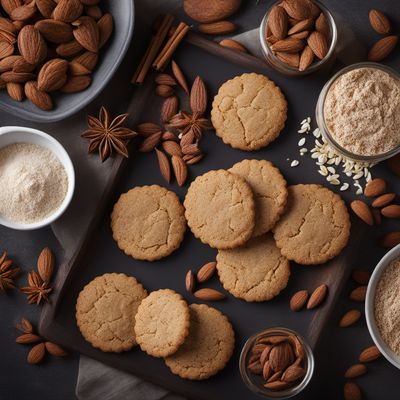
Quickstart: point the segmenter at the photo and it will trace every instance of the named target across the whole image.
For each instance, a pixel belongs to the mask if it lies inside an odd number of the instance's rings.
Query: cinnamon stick
[[[176,29],[165,45],[163,49],[153,63],[153,67],[157,70],[163,70],[166,66],[171,58],[176,49],[179,45],[189,30],[189,26],[185,23],[181,22]]]
[[[172,25],[174,18],[172,15],[167,14],[162,17],[161,22],[155,34],[152,38],[148,47],[133,77],[132,78],[131,82],[135,84],[141,84],[144,80],[166,37]]]

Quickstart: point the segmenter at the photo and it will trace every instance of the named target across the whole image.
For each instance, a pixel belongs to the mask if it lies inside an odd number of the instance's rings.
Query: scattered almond
[[[382,354],[376,346],[370,346],[362,351],[359,356],[359,360],[361,363],[370,362],[375,360],[381,357]]]
[[[138,150],[141,152],[149,152],[153,151],[155,147],[159,144],[162,135],[161,131],[154,133],[145,138],[145,139],[140,145]]]
[[[54,343],[50,342],[46,341],[48,342],[45,342],[45,347],[46,349],[49,353],[50,354],[57,357],[62,357],[67,355],[67,352],[60,346]]]
[[[380,195],[384,193],[386,189],[386,183],[383,179],[379,178],[375,178],[368,182],[364,190],[364,195],[368,197],[375,197]]]
[[[26,333],[22,335],[21,335],[16,338],[16,343],[21,344],[27,344],[36,343],[41,341],[41,339],[38,335],[31,333]]]
[[[235,24],[229,21],[220,21],[216,22],[204,24],[200,24],[198,27],[198,30],[203,33],[213,35],[221,35],[229,33],[234,32],[237,28]]]
[[[355,383],[351,382],[347,382],[344,386],[344,399],[347,400],[361,400],[362,398],[361,392],[359,388]]]
[[[171,171],[169,162],[167,156],[161,151],[156,148],[155,149],[155,150],[161,174],[165,180],[169,183],[171,179]]]
[[[201,300],[208,301],[216,301],[221,300],[225,298],[225,295],[219,291],[211,288],[204,288],[198,290],[193,293],[195,297]]]
[[[194,275],[192,271],[190,270],[186,273],[185,282],[185,286],[187,291],[191,293],[193,292],[195,282],[194,279]]]
[[[303,49],[305,44],[303,40],[291,38],[287,38],[287,39],[280,40],[275,43],[271,46],[271,50],[275,52],[297,53]]]
[[[387,248],[391,248],[395,246],[400,243],[400,231],[394,231],[386,234],[381,238],[380,243],[381,246]]]
[[[307,301],[309,296],[309,294],[307,290],[300,290],[293,295],[290,301],[290,309],[295,312],[299,311],[303,308]]]
[[[224,39],[219,42],[219,43],[221,46],[226,47],[231,49],[240,51],[244,53],[247,53],[248,51],[242,44],[235,40],[231,39]]]
[[[183,186],[187,178],[187,167],[185,162],[180,156],[174,155],[172,157],[172,165],[176,179],[177,182],[179,186]]]
[[[389,20],[387,16],[381,11],[374,9],[372,9],[369,13],[369,20],[372,28],[379,34],[384,35],[390,32],[391,28],[391,25]]]
[[[385,193],[387,194],[383,194],[375,199],[372,203],[372,207],[376,208],[380,208],[386,206],[392,202],[395,199],[396,195],[395,193]]]
[[[313,309],[320,305],[325,299],[327,295],[328,291],[328,288],[326,284],[322,284],[314,290],[309,299],[307,305],[307,309]]]
[[[339,323],[339,326],[343,328],[348,327],[352,325],[358,321],[360,319],[361,315],[360,311],[355,309],[350,310],[344,314]]]
[[[369,207],[364,201],[360,200],[355,200],[351,202],[350,206],[354,213],[363,221],[367,224],[372,226],[374,223],[374,221],[372,213]]]
[[[161,73],[157,75],[154,80],[156,84],[161,85],[175,86],[177,83],[175,79],[170,75],[165,73]]]
[[[367,287],[368,286],[362,285],[364,286],[360,286],[353,290],[350,294],[350,299],[354,301],[360,302],[364,302],[366,297]]]
[[[171,62],[172,73],[173,71],[174,76],[179,84],[188,95],[189,93],[189,88],[187,84],[186,79],[182,71],[178,65],[173,59]]]
[[[394,35],[390,35],[383,38],[379,40],[373,45],[368,54],[368,61],[379,62],[381,61],[390,55],[395,47],[398,41],[398,36]]]
[[[381,209],[381,211],[382,215],[388,218],[399,218],[400,216],[400,205],[396,205],[392,204],[394,205],[389,205]]]
[[[197,273],[197,280],[199,283],[203,283],[209,280],[215,274],[216,268],[216,262],[209,262],[202,266],[198,272]]]
[[[55,262],[53,253],[49,247],[45,247],[41,252],[38,258],[37,265],[38,272],[40,276],[44,282],[49,283],[52,277],[54,269],[54,264]]]
[[[162,142],[162,146],[164,151],[171,156],[175,155],[176,156],[182,157],[182,151],[180,146],[176,141],[172,140],[166,140]],[[162,138],[164,139],[164,133]]]
[[[32,364],[36,364],[40,363],[43,359],[45,355],[45,345],[44,343],[40,343],[36,345],[32,347],[32,348],[28,354],[27,359],[28,363]]]
[[[367,367],[363,364],[359,363],[349,367],[345,373],[345,378],[353,379],[363,375],[367,372]]]
[[[193,112],[196,113],[196,112],[201,114],[205,112],[207,105],[207,91],[204,82],[198,75],[195,79],[190,92],[190,105]]]

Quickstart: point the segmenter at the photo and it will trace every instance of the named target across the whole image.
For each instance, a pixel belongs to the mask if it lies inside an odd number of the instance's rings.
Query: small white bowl
[[[376,345],[385,358],[392,364],[400,370],[400,356],[394,353],[383,340],[376,324],[374,307],[376,288],[382,274],[388,265],[394,260],[400,258],[400,244],[389,251],[379,262],[375,268],[369,282],[366,296],[365,309],[366,318],[368,329],[373,340]]]
[[[66,196],[58,209],[52,214],[40,221],[28,224],[16,222],[7,219],[0,215],[0,224],[18,230],[31,230],[41,228],[50,224],[60,217],[68,207],[72,199],[75,186],[75,176],[73,164],[68,154],[62,145],[55,139],[42,131],[26,127],[10,126],[6,126],[4,127],[0,127],[0,148],[16,143],[20,143],[22,142],[40,145],[48,149],[60,160],[66,171],[68,178],[68,187]]]

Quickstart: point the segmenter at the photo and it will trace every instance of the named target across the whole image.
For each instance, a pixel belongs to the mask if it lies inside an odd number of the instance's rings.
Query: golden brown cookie
[[[285,257],[298,263],[308,265],[324,263],[339,254],[346,245],[350,234],[350,221],[348,212],[345,204],[341,197],[330,190],[320,185],[310,184],[301,184],[288,187],[289,194],[286,212],[281,218],[274,229],[274,237],[278,246]]]
[[[279,87],[272,81],[263,75],[252,73],[246,73],[229,80],[222,85],[214,99],[211,112],[211,120],[218,136],[227,144],[239,149],[250,151],[256,150],[266,146],[278,137],[284,127],[287,116],[287,102]]]
[[[289,262],[280,252],[276,245],[272,235],[269,233],[249,240],[243,247],[229,250],[219,250],[216,258],[217,264],[217,269],[220,280],[226,290],[230,292],[234,297],[240,298],[248,302],[256,302],[267,301],[278,295],[287,285],[290,274],[290,269]]]
[[[203,304],[193,304],[189,305],[191,318],[189,335],[183,344],[175,354],[164,359],[166,364],[174,374],[179,375],[181,378],[193,380],[202,380],[214,375],[224,368],[232,355],[235,341],[233,328],[226,316],[216,309]]]
[[[136,315],[135,332],[137,342],[143,351],[155,357],[165,357],[175,353],[182,344],[189,333],[190,317],[188,305],[181,295],[170,289],[162,289],[152,292],[140,305]]]
[[[120,352],[129,350],[137,344],[134,331],[135,316],[140,303],[147,295],[147,291],[143,287],[134,277],[129,277],[121,273],[109,273],[95,278],[83,288],[78,297],[76,305],[76,313],[77,325],[85,339],[95,347],[105,352]]]
[[[186,227],[186,223],[184,215],[184,209],[175,193],[157,185],[132,188],[126,193],[122,194],[114,207],[111,217],[111,225],[113,236],[121,250],[136,259],[152,261],[160,259],[170,254],[179,247],[183,239]]]
[[[219,249],[233,248],[242,245],[251,237],[255,223],[255,207],[252,190],[243,178],[223,170],[212,170],[198,177],[191,183],[184,201],[185,215],[189,226],[194,235],[204,243]]]
[[[272,229],[284,211],[286,205],[288,193],[286,181],[278,169],[271,162],[264,160],[244,160],[235,164],[228,171],[240,176],[244,178],[250,186],[254,195],[256,216],[255,219],[255,227],[253,233],[253,237],[258,236],[267,232]]]

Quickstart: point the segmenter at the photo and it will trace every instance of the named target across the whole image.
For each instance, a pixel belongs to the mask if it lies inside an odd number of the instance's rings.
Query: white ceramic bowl
[[[18,143],[22,142],[36,144],[48,148],[60,160],[66,171],[68,178],[68,188],[66,196],[60,206],[55,212],[39,222],[28,224],[20,223],[9,220],[0,215],[0,224],[18,230],[31,230],[41,228],[50,224],[60,217],[67,208],[70,203],[73,196],[75,185],[75,176],[73,164],[68,154],[64,148],[59,142],[49,135],[41,131],[25,127],[11,126],[4,127],[0,127],[0,148],[1,148],[14,143]]]
[[[382,274],[386,267],[394,260],[400,257],[400,244],[399,244],[388,252],[380,261],[375,268],[368,285],[365,306],[365,310],[367,325],[371,336],[376,345],[385,358],[392,364],[400,370],[400,357],[392,351],[382,339],[375,320],[374,305],[376,288]]]

